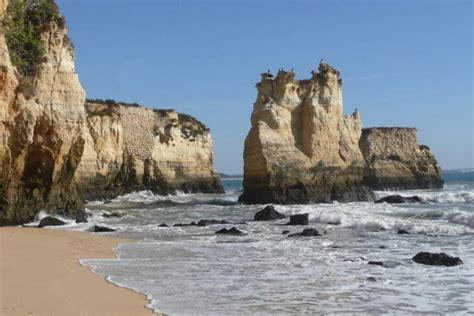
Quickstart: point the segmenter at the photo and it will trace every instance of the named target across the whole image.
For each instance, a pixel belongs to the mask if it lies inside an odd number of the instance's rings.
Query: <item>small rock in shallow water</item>
[[[368,263],[369,265],[373,265],[384,266],[384,263],[381,261],[369,261]]]
[[[216,234],[220,234],[235,235],[243,235],[244,233],[236,228],[235,227],[229,228],[231,229],[224,228],[214,233]]]
[[[380,249],[386,249],[387,247],[383,245],[378,247]]]
[[[289,222],[285,225],[308,225],[308,220],[309,216],[308,213],[303,213],[305,214],[298,214],[290,216],[290,222]]]
[[[66,222],[56,218],[48,216],[48,217],[43,218],[38,225],[39,228],[50,226],[61,226],[66,224]]]
[[[282,231],[282,234],[288,234],[291,232],[289,230],[286,230]]]
[[[165,227],[163,228],[169,227],[166,223],[162,223],[164,224],[161,224],[157,227]]]
[[[450,256],[444,253],[436,253],[422,252],[417,253],[412,259],[416,263],[428,265],[445,266],[454,266],[459,265],[464,263],[459,257]]]
[[[405,230],[401,229],[399,230],[398,230],[397,234],[409,234],[411,233]]]
[[[197,224],[197,226],[204,227],[209,225],[224,224],[228,224],[230,223],[224,220],[211,220],[201,219]]]
[[[114,212],[112,213],[102,213],[102,216],[106,218],[118,218],[123,217],[123,214],[117,213],[118,212]]]
[[[365,280],[372,282],[376,282],[376,279],[373,277],[367,277],[367,279]]]
[[[288,235],[288,237],[299,237],[297,236],[306,237],[321,236],[321,235],[316,229],[312,228],[306,228],[308,229],[304,229],[301,233],[297,233]]]
[[[83,212],[79,214],[76,217],[76,218],[75,222],[78,223],[87,223],[88,221],[88,219],[86,219],[90,216],[85,212]]]
[[[406,197],[404,197],[400,195],[389,195],[374,202],[377,203],[381,203],[385,202],[391,204],[411,203],[423,203],[423,202],[420,197],[416,196]]]
[[[93,232],[113,232],[117,230],[108,227],[95,225],[93,228]]]
[[[269,205],[264,208],[264,209],[260,211],[255,214],[254,219],[256,221],[264,221],[280,219],[286,218],[286,216],[276,211],[273,205]]]

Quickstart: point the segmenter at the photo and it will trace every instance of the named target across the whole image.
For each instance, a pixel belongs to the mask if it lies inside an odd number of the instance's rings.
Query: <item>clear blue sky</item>
[[[195,116],[211,128],[214,143],[215,163],[219,171],[230,173],[242,173],[243,142],[250,126],[250,115],[256,95],[255,85],[262,71],[294,68],[298,78],[307,78],[322,57],[341,72],[346,113],[358,108],[365,126],[400,126],[417,127],[420,142],[430,146],[445,169],[474,167],[473,148],[473,1],[438,1],[349,1],[251,1],[209,0],[196,1],[110,0],[56,0],[68,20],[71,36],[76,48],[78,73],[89,98],[111,98],[161,108],[172,108]]]

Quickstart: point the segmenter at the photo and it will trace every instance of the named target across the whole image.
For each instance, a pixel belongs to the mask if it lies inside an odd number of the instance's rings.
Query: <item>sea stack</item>
[[[397,190],[420,189],[435,189],[443,187],[443,180],[441,176],[441,169],[428,146],[424,145],[419,145],[418,142],[415,128],[384,127],[382,128],[367,128],[362,130],[362,135],[359,144],[366,163],[366,167],[364,173],[364,180],[367,185],[375,190]]]
[[[322,62],[317,72],[312,72],[312,77],[307,80],[296,80],[294,72],[280,70],[275,78],[269,73],[263,73],[261,81],[257,85],[258,93],[251,118],[251,128],[245,141],[244,154],[244,191],[240,198],[243,203],[299,203],[341,201],[371,201],[374,197],[373,193],[363,182],[364,158],[359,147],[362,125],[358,111],[348,115],[343,115],[342,81],[337,70]]]

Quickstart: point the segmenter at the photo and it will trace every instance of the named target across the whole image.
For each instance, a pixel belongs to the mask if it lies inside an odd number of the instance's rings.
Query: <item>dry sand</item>
[[[79,264],[80,259],[116,258],[113,248],[120,242],[130,242],[130,240],[105,237],[79,232],[71,232],[49,229],[9,227],[0,229],[0,315],[153,315],[151,310],[145,308],[147,301],[144,296],[127,289],[120,288],[106,281],[101,277],[92,273],[89,268]]]

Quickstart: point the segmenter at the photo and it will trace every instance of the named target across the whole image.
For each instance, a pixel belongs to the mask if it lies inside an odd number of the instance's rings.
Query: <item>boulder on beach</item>
[[[236,228],[237,227],[233,227],[229,229],[225,228],[224,228],[214,233],[217,234],[236,235],[243,235],[244,233]]]
[[[288,235],[288,237],[313,237],[322,236],[319,232],[319,231],[313,228],[306,228],[300,233],[296,233]]]
[[[455,257],[442,253],[419,252],[411,259],[416,263],[428,265],[445,266],[454,266],[459,265],[464,263],[459,257]]]
[[[54,217],[47,216],[42,219],[38,225],[39,228],[50,226],[61,226],[66,224],[67,223],[63,221]]]
[[[286,218],[286,216],[276,211],[273,205],[268,205],[263,209],[255,214],[254,219],[256,221],[264,221],[280,219]]]
[[[108,227],[95,225],[93,228],[93,232],[113,232],[117,230]]]
[[[405,197],[400,195],[389,195],[374,202],[377,203],[381,203],[385,202],[391,204],[414,203],[423,203],[423,201],[420,197],[416,196]]]
[[[290,216],[290,222],[289,222],[285,225],[308,225],[309,214],[307,213],[303,213],[305,214],[298,214]]]

